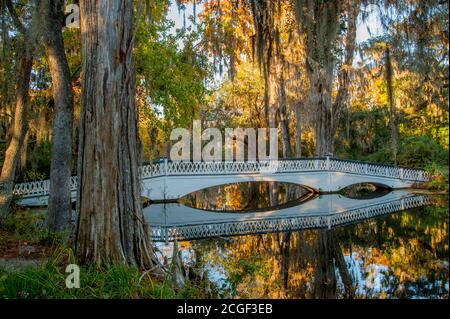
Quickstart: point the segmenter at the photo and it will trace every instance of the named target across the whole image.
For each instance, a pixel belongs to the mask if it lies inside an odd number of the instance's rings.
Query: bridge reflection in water
[[[406,190],[395,190],[381,197],[368,199],[353,199],[337,194],[321,195],[297,206],[256,212],[234,213],[216,212],[197,209],[175,203],[150,205],[144,209],[144,216],[151,226],[152,232],[152,240],[157,241],[166,241],[196,239],[213,237],[276,232],[295,230],[321,228],[330,228],[412,208],[423,206],[431,203],[431,198],[425,195],[418,195]]]

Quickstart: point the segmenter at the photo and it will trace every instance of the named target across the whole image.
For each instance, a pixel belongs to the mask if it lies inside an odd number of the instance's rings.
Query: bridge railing
[[[45,194],[49,192],[50,188],[50,181],[48,180],[44,180],[40,181],[34,181],[15,184],[14,190],[14,194],[17,195],[36,195]]]
[[[146,166],[142,168],[142,177],[147,178],[168,175],[204,175],[254,173],[281,173],[292,172],[315,171],[332,171],[393,178],[416,182],[424,182],[429,180],[429,175],[422,170],[398,167],[381,164],[366,163],[362,162],[343,160],[324,157],[326,158],[311,158],[289,159],[266,161],[252,161],[236,162],[226,161],[208,162],[200,161],[196,162],[182,161],[166,161]]]
[[[288,159],[264,161],[228,161],[206,162],[202,161],[194,162],[172,161],[166,160],[155,162],[149,165],[140,166],[140,178],[149,178],[172,175],[212,175],[270,173],[279,173],[313,171],[334,171],[348,173],[395,178],[413,182],[425,182],[429,180],[429,175],[422,170],[416,169],[397,167],[387,165],[337,159],[328,157],[323,157],[319,158],[310,158]],[[16,184],[14,190],[14,194],[24,196],[35,196],[48,194],[50,189],[50,184],[49,180],[42,180]],[[73,192],[77,187],[77,178],[75,176],[71,178],[71,188]]]
[[[374,205],[326,214],[322,214],[309,216],[291,217],[280,217],[273,216],[268,218],[250,219],[225,222],[214,222],[194,225],[184,224],[171,226],[159,225],[151,225],[151,232],[152,240],[157,241],[165,241],[184,240],[204,238],[219,236],[227,236],[251,234],[259,234],[263,233],[289,231],[305,229],[325,228],[329,229],[333,227],[346,224],[416,207],[420,207],[432,203],[432,199],[424,195],[417,195]]]

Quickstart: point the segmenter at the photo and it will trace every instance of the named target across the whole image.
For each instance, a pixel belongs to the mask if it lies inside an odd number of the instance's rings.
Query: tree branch
[[[18,15],[14,8],[11,0],[5,0],[6,6],[10,14],[12,19],[15,26],[19,31],[21,33],[24,35],[26,34],[26,29],[20,20]]]

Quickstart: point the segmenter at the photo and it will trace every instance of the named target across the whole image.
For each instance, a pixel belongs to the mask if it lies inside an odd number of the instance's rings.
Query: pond
[[[401,210],[399,205],[393,213],[381,213],[371,218],[361,218],[329,227],[292,227],[285,231],[271,230],[248,232],[243,235],[219,235],[201,239],[185,240],[178,238],[177,247],[185,268],[208,278],[214,291],[223,297],[254,298],[449,298],[448,196],[427,196],[433,204]],[[279,194],[271,199],[267,191],[267,185],[233,184],[193,193],[181,200],[184,205],[178,204],[179,212],[194,210],[204,216],[234,216],[244,223],[255,216],[272,217],[282,221],[287,218],[283,212],[308,215],[307,210],[323,202],[336,201],[329,211],[324,210],[323,214],[334,216],[346,213],[345,209],[335,209],[350,206],[349,211],[354,211],[353,203],[370,203],[365,209],[395,203],[416,197],[407,191],[374,190],[367,199],[367,186],[358,199],[358,192],[345,190],[341,195],[308,196],[310,191],[289,185],[276,185]],[[167,261],[173,256],[174,242],[156,242],[159,256]],[[282,208],[278,209],[273,204],[275,199]],[[149,205],[158,211],[163,206]],[[251,210],[263,210],[252,215]],[[252,196],[256,196],[258,200],[252,201]]]

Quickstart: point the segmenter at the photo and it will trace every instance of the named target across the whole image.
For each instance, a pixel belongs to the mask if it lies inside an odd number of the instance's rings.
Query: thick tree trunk
[[[311,79],[311,85],[309,99],[311,101],[311,105],[314,106],[317,111],[315,115],[315,132],[316,152],[316,156],[326,156],[331,154],[331,114],[332,104],[331,100],[332,98],[331,94],[332,86],[332,75],[326,70],[320,67],[319,69],[312,72],[310,79]]]
[[[333,53],[338,46],[338,32],[341,20],[341,16],[345,8],[350,5],[338,0],[326,1],[302,0],[296,0],[294,3],[299,33],[306,36],[307,71],[310,84],[307,101],[310,107],[316,112],[314,120],[316,145],[316,156],[332,155],[333,151],[333,141],[334,133],[332,128],[334,122],[333,113],[332,93],[334,74],[336,61]]]
[[[12,196],[14,181],[17,165],[19,161],[22,148],[28,127],[28,121],[29,93],[30,79],[33,61],[31,53],[29,51],[27,41],[24,41],[25,49],[18,52],[17,80],[15,93],[16,97],[15,105],[14,122],[11,139],[5,153],[0,179],[0,224],[8,212]]]
[[[335,101],[333,105],[331,119],[331,153],[335,153],[335,137],[340,119],[344,109],[348,108],[349,94],[349,89],[351,78],[351,73],[356,42],[356,38],[357,18],[360,11],[360,0],[350,0],[348,3],[347,13],[348,17],[347,24],[347,33],[345,41],[345,54],[343,63],[340,68],[338,75],[338,89]]]
[[[393,73],[392,64],[389,47],[386,47],[386,78],[388,95],[389,109],[390,120],[389,122],[391,133],[391,142],[392,154],[394,165],[397,165],[397,153],[398,137],[396,121],[394,95],[393,82],[392,84],[393,78]]]
[[[148,268],[153,266],[155,262],[147,225],[144,219],[140,202],[140,185],[138,177],[137,126],[135,99],[135,78],[133,56],[132,0],[88,1],[80,1],[83,63],[82,111],[81,118],[78,173],[79,188],[78,193],[78,222],[76,256],[80,264],[95,264],[99,266],[112,263],[119,263]]]
[[[44,38],[46,54],[48,58],[49,67],[52,79],[53,97],[55,104],[55,115],[54,119],[53,130],[50,177],[50,191],[48,207],[47,223],[50,230],[60,232],[68,229],[71,219],[71,173],[72,139],[73,107],[72,89],[70,79],[70,72],[65,53],[62,32],[63,21],[64,15],[62,10],[64,1],[60,0],[53,1],[49,0],[42,1],[45,27]]]

